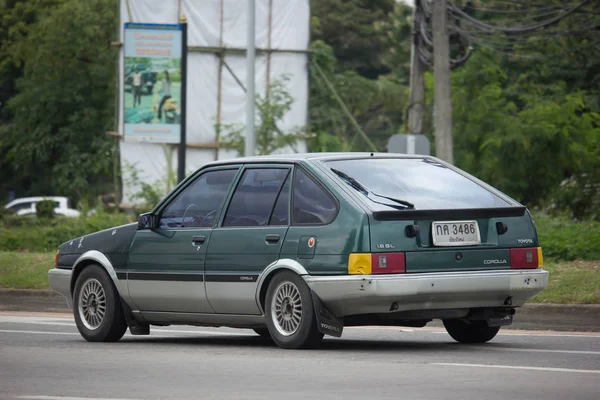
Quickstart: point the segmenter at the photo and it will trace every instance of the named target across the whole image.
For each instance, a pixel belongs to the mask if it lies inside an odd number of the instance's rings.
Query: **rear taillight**
[[[391,253],[353,253],[349,255],[348,270],[349,274],[359,275],[382,274],[393,274],[406,273],[405,254],[402,252],[393,252]]]
[[[58,261],[60,253],[60,251],[58,250],[55,255],[54,264],[55,269],[58,265]]]
[[[510,250],[510,269],[533,269],[538,268],[543,266],[543,258],[542,251],[541,247],[536,247],[532,248],[514,248]]]

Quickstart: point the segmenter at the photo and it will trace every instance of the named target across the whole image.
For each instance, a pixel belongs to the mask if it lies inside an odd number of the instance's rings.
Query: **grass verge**
[[[568,304],[600,304],[600,261],[574,261],[554,262],[545,260],[543,268],[549,271],[550,275],[549,284],[546,290],[534,297],[530,302],[541,303]]]
[[[0,251],[0,287],[5,288],[30,289],[44,289],[49,288],[47,277],[48,270],[53,267],[55,252],[14,252]]]
[[[545,260],[544,268],[550,272],[550,281],[547,289],[532,299],[531,302],[540,303],[569,304],[600,304],[600,261],[578,261],[560,262]],[[12,252],[0,251],[0,287],[5,288],[32,289],[43,289],[48,288],[47,277],[47,271],[52,267],[55,253],[51,252]]]

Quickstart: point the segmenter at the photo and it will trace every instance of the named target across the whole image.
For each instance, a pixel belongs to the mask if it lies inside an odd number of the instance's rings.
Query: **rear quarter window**
[[[297,168],[294,175],[292,204],[293,206],[292,219],[293,225],[323,225],[328,224],[334,220],[337,214],[337,203],[316,181],[303,171]]]

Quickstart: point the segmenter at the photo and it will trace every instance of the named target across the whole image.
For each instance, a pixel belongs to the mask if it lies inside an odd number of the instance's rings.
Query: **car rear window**
[[[416,210],[450,209],[461,208],[485,208],[506,207],[510,204],[470,179],[433,160],[426,159],[375,158],[339,160],[325,162],[327,166],[340,171],[353,178],[372,192],[379,195],[390,197],[407,201],[414,204]],[[391,205],[395,202],[372,196],[378,203],[367,200],[374,209],[389,209],[385,205],[377,204],[381,202]]]

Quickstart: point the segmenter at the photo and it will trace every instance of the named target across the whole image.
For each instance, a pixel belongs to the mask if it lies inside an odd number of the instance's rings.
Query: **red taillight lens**
[[[391,274],[404,273],[406,272],[405,261],[405,254],[401,252],[394,253],[371,253],[372,265],[372,274]]]
[[[537,247],[532,248],[514,248],[510,250],[510,269],[533,269],[538,268],[542,266],[542,261],[541,248]]]
[[[348,268],[348,273],[352,275],[390,274],[405,273],[405,254],[401,252],[397,252],[393,253],[352,253],[349,255]]]

